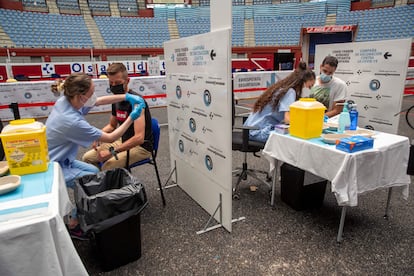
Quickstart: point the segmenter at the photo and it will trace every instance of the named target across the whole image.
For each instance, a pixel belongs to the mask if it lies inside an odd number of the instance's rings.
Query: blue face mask
[[[332,75],[327,75],[323,73],[320,74],[320,79],[323,83],[327,83],[327,82],[331,81],[332,77]]]

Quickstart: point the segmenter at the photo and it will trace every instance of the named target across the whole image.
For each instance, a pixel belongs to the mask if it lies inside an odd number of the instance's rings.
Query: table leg
[[[276,182],[278,178],[278,164],[279,164],[278,160],[274,160],[275,162],[275,167],[273,172],[272,181],[271,199],[271,204],[272,208],[274,206],[275,192]]]
[[[385,212],[384,219],[388,219],[388,214],[390,203],[391,198],[392,194],[392,188],[391,186],[388,190],[388,194],[386,206]]]
[[[342,209],[340,221],[340,223],[337,236],[337,241],[338,243],[342,241],[342,237],[344,224],[345,220],[346,212],[346,206],[343,206]]]

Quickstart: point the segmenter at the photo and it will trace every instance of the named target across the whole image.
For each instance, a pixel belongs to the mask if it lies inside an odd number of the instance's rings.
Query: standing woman
[[[244,125],[247,126],[251,126],[261,128],[257,130],[250,130],[250,139],[258,141],[265,142],[268,138],[275,125],[282,123],[289,124],[290,119],[289,114],[289,106],[301,97],[303,87],[304,88],[311,88],[315,82],[315,73],[309,69],[307,69],[306,63],[300,62],[299,67],[288,76],[269,87],[267,89],[256,101],[253,108],[253,113],[250,114]]]

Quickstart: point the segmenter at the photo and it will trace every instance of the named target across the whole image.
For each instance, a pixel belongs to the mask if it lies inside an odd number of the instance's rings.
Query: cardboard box
[[[373,148],[374,139],[372,138],[361,136],[353,136],[351,137],[347,137],[337,141],[336,144],[336,149],[347,152],[351,153],[367,149],[369,149]]]
[[[276,126],[275,124],[274,131],[280,134],[288,134],[289,132],[289,125],[283,124],[277,124]]]

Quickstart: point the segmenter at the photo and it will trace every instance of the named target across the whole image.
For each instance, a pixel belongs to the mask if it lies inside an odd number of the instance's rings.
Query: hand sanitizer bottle
[[[351,124],[350,115],[348,111],[347,105],[345,102],[343,109],[344,110],[340,113],[338,121],[338,133],[343,133],[346,128],[349,128],[350,124]]]
[[[358,106],[355,104],[351,104],[349,105],[350,107],[349,113],[350,117],[350,130],[356,130],[358,126],[358,112],[356,108]]]

